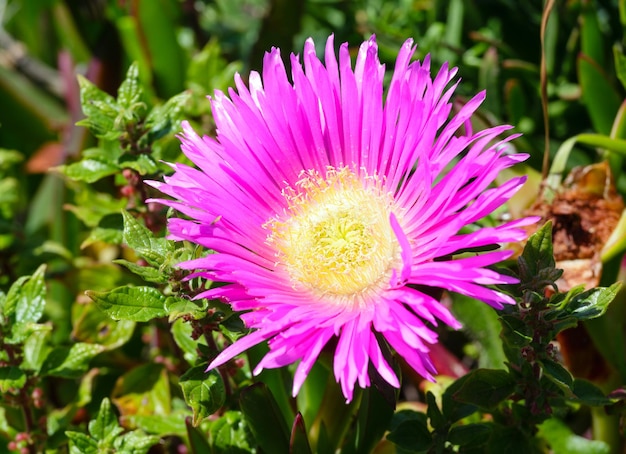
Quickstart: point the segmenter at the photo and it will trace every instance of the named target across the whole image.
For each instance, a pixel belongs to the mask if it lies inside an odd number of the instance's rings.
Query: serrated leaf
[[[24,276],[17,279],[10,288],[3,305],[3,312],[5,317],[13,317],[14,322],[18,324],[36,323],[43,313],[45,302],[45,284],[44,279],[45,265],[41,265],[32,276]]]
[[[163,238],[155,238],[151,231],[141,224],[131,215],[127,212],[123,210],[124,228],[124,241],[150,264],[157,267],[164,263],[168,255],[172,253],[174,249],[171,243],[167,240]]]
[[[67,378],[76,378],[81,376],[88,369],[90,360],[105,349],[102,345],[81,343],[76,343],[69,347],[57,347],[52,350],[47,357],[44,362],[41,369],[41,375],[53,376]]]
[[[514,378],[507,372],[503,370],[483,369],[479,369],[469,373],[458,391],[454,394],[454,398],[480,407],[486,409],[493,409],[501,402],[512,394],[515,388],[516,383]]]
[[[111,445],[114,438],[123,431],[118,422],[117,417],[113,411],[110,400],[108,398],[104,398],[101,402],[97,416],[95,420],[90,421],[88,428],[91,435],[94,439],[105,442],[104,445]]]
[[[83,433],[71,431],[66,431],[65,433],[69,440],[69,444],[70,454],[97,454],[100,452],[99,450],[97,441]]]
[[[44,277],[46,266],[42,264],[25,284],[19,289],[19,297],[16,304],[15,311],[15,323],[36,323],[40,319],[44,309],[46,289],[45,284]]]
[[[83,159],[81,161],[67,165],[56,167],[55,169],[70,178],[77,181],[83,181],[89,183],[95,182],[107,176],[113,175],[121,170],[119,166],[112,162],[93,159]]]
[[[218,371],[214,370],[206,371],[206,364],[193,367],[180,377],[180,384],[186,403],[193,409],[193,425],[198,426],[203,419],[217,411],[225,402],[226,397],[224,384]]]
[[[216,454],[245,453],[251,453],[256,452],[256,442],[247,422],[241,413],[237,411],[227,411],[218,419],[211,424],[210,429],[213,452]],[[190,433],[190,439],[194,448],[194,454],[200,454],[207,452],[197,436],[192,437]],[[188,425],[188,431],[195,430],[189,423]]]
[[[127,454],[146,454],[150,449],[153,446],[159,442],[159,436],[148,435],[139,430],[137,430],[125,434],[115,439],[114,446],[116,448],[116,452]]]
[[[184,316],[189,316],[196,320],[206,317],[209,304],[207,299],[192,300],[178,297],[173,297],[168,299],[165,306],[168,313],[169,322],[172,322],[177,319]]]
[[[126,320],[140,322],[144,322],[167,315],[165,308],[165,303],[167,299],[160,291],[152,287],[135,287],[123,286],[108,292],[103,292],[87,291],[86,293],[98,306],[103,311],[110,317],[116,320]]]
[[[120,108],[114,98],[101,90],[85,78],[79,75],[78,79],[81,97],[81,105],[86,118],[76,123],[79,125],[88,127],[96,137],[107,140],[112,140],[116,139],[120,136],[120,132],[116,124],[116,119],[118,116]]]
[[[0,367],[0,392],[4,394],[5,393],[9,393],[14,394],[25,385],[26,381],[26,374],[19,367],[11,366],[7,366],[3,367]]]
[[[123,109],[132,110],[134,106],[142,101],[143,93],[143,89],[139,80],[139,70],[137,62],[133,62],[128,69],[125,77],[118,90],[117,102]]]
[[[146,136],[146,141],[153,142],[172,132],[175,127],[180,128],[180,122],[182,119],[182,113],[191,96],[190,92],[183,92],[168,99],[166,103],[162,105],[154,107],[147,116],[145,123],[148,133]]]
[[[165,275],[160,271],[158,269],[151,266],[144,266],[122,259],[113,260],[114,264],[115,263],[123,266],[146,281],[160,284],[164,284],[168,282],[168,276]]]
[[[49,338],[51,333],[52,327],[47,325],[38,325],[41,329],[34,330],[26,339],[23,346],[23,358],[21,366],[23,369],[38,372],[41,368],[44,362],[51,350],[49,343]]]
[[[542,270],[555,268],[555,261],[553,253],[552,236],[552,224],[550,221],[545,223],[542,227],[529,237],[522,254],[519,259],[520,265],[521,282],[528,282],[539,274]]]
[[[159,169],[157,164],[149,155],[142,154],[135,158],[131,159],[126,159],[120,160],[120,165],[126,168],[130,168],[136,171],[141,175],[144,175],[156,173]]]
[[[576,295],[563,310],[564,313],[575,316],[579,320],[586,320],[598,317],[605,313],[609,305],[613,300],[621,287],[621,282],[617,282],[609,287],[597,287]]]

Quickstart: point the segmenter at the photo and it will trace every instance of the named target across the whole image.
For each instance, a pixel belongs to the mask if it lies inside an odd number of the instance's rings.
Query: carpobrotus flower
[[[336,60],[332,36],[326,43],[325,65],[316,57],[313,40],[306,41],[301,63],[298,56],[291,55],[291,83],[277,48],[265,55],[262,76],[252,71],[248,86],[237,76],[236,91],[217,92],[211,101],[218,137],[200,137],[184,122],[181,148],[198,169],[174,163],[175,174],[153,185],[176,200],[160,200],[190,218],[169,220],[171,238],[192,241],[216,252],[181,264],[184,269],[199,270],[196,275],[228,284],[204,292],[198,297],[226,299],[252,331],[221,352],[208,368],[219,366],[254,345],[267,340],[270,349],[253,373],[298,362],[292,390],[295,396],[322,349],[335,336],[334,374],[347,400],[351,400],[356,382],[362,388],[370,385],[369,363],[388,384],[399,388],[400,381],[384,357],[377,335],[383,338],[420,375],[432,381],[435,371],[428,355],[429,345],[438,341],[432,326],[442,322],[456,329],[461,326],[445,306],[421,290],[423,286],[439,288],[477,298],[496,308],[515,301],[487,285],[513,283],[515,279],[486,268],[510,256],[510,251],[495,251],[452,258],[459,250],[522,240],[526,236],[522,228],[535,219],[512,221],[499,226],[460,230],[488,215],[508,200],[521,186],[525,178],[515,178],[498,187],[489,188],[500,171],[527,158],[524,154],[505,154],[510,137],[497,141],[508,125],[472,133],[469,120],[486,95],[480,93],[450,117],[455,71],[444,66],[432,79],[429,60],[409,62],[415,50],[410,39],[401,47],[386,97],[383,91],[384,66],[379,61],[374,37],[361,45],[353,70],[347,44],[342,45]]]

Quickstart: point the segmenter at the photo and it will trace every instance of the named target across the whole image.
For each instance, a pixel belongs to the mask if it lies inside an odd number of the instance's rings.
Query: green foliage
[[[96,419],[89,422],[88,429],[89,435],[81,432],[69,431],[65,432],[69,440],[69,445],[70,453],[75,454],[96,454],[104,452],[122,452],[136,454],[143,454],[147,453],[149,449],[159,441],[159,437],[147,435],[141,431],[135,431],[125,432],[123,428],[119,425],[117,417],[113,411],[109,399],[104,398],[101,404]]]

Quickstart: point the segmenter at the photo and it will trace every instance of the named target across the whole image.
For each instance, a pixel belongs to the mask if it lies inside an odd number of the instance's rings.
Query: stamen
[[[282,218],[272,219],[266,226],[271,230],[267,241],[276,248],[278,265],[286,268],[295,287],[302,286],[318,295],[328,297],[342,303],[362,301],[366,296],[387,286],[394,270],[401,267],[400,246],[390,222],[393,205],[393,196],[382,191],[380,182],[374,177],[359,178],[347,167],[339,168],[329,167],[324,176],[314,171],[304,172],[294,188],[287,188],[283,193],[289,203],[289,209]]]

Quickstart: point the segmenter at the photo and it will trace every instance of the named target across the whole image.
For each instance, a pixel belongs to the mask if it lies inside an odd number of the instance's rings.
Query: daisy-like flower
[[[510,126],[500,126],[472,133],[469,120],[486,95],[480,92],[451,117],[451,97],[458,82],[453,82],[457,70],[443,66],[433,79],[428,56],[424,61],[410,61],[415,49],[410,39],[401,47],[387,93],[383,87],[385,68],[379,61],[374,37],[361,45],[353,69],[347,44],[341,45],[337,60],[331,35],[326,44],[324,63],[316,55],[313,40],[307,40],[302,57],[291,55],[291,82],[277,48],[265,55],[262,74],[251,72],[248,87],[238,75],[235,80],[236,91],[216,92],[211,104],[217,129],[216,138],[198,136],[188,123],[183,123],[182,150],[198,168],[173,163],[175,174],[154,186],[175,200],[158,200],[184,214],[188,219],[170,218],[169,227],[172,239],[191,241],[215,252],[179,265],[207,279],[227,284],[201,293],[198,298],[220,298],[228,301],[252,331],[221,352],[208,367],[215,368],[255,345],[268,340],[269,351],[252,372],[297,363],[292,390],[295,397],[322,349],[335,337],[334,374],[347,400],[351,401],[355,385],[370,386],[369,364],[393,387],[401,386],[379,343],[380,337],[420,375],[431,381],[436,371],[427,353],[438,337],[432,327],[440,322],[458,329],[460,324],[445,306],[422,290],[424,286],[443,289],[476,298],[498,309],[514,300],[488,285],[513,283],[517,280],[487,268],[511,255],[511,251],[501,250],[452,258],[458,251],[525,239],[524,226],[536,221],[530,218],[459,232],[502,206],[521,187],[525,178],[515,178],[498,187],[490,187],[500,171],[528,158],[525,154],[507,154],[510,138],[498,139]]]

